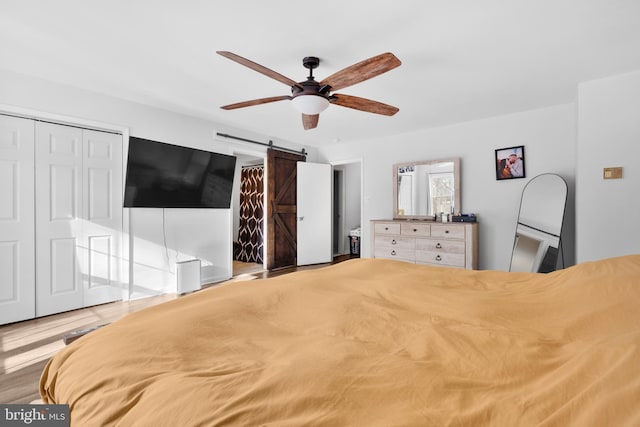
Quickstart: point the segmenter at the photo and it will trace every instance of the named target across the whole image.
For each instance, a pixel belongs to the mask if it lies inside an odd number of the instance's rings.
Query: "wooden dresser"
[[[478,269],[478,223],[443,223],[423,221],[399,220],[373,220],[371,224],[371,257],[394,259],[415,263],[472,269]]]

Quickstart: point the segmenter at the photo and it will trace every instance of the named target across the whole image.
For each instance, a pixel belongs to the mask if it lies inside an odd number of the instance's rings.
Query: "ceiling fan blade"
[[[218,54],[234,61],[251,69],[276,80],[289,86],[299,86],[298,82],[297,82],[270,69],[247,59],[228,51],[217,51]]]
[[[323,85],[327,85],[331,86],[331,91],[335,91],[372,78],[391,70],[401,65],[401,61],[396,56],[388,52],[370,58],[350,66],[337,72],[326,78],[319,84]]]
[[[312,129],[317,127],[319,119],[319,114],[311,115],[302,114],[302,120],[304,129],[307,130]]]
[[[285,100],[290,100],[292,96],[288,96],[278,96],[258,99],[247,101],[226,105],[221,107],[222,109],[229,110],[240,108],[263,104]]]
[[[399,108],[376,101],[371,100],[354,96],[339,94],[332,94],[330,101],[332,104],[372,113],[391,116],[398,112]]]

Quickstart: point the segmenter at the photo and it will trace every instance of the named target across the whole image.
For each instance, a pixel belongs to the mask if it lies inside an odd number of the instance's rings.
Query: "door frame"
[[[266,203],[267,203],[268,190],[266,185],[267,179],[267,155],[265,150],[252,150],[247,147],[237,146],[234,145],[231,150],[231,155],[242,155],[254,157],[257,159],[262,159],[264,168],[263,203],[264,208],[263,213],[263,261],[262,266],[266,270],[268,253],[267,248],[267,233],[268,227]],[[233,219],[241,213],[235,211],[235,206],[232,205],[230,210],[231,212],[231,218],[230,225],[231,229],[230,233],[231,237],[231,253],[229,270],[231,273],[231,277],[233,277],[233,250],[234,232],[238,231],[234,229]],[[240,179],[240,174],[238,174],[239,179],[237,184],[233,190],[240,191],[241,182]],[[236,168],[242,167],[236,163]]]
[[[121,190],[124,195],[124,189],[126,178],[126,166],[129,144],[129,140],[130,132],[128,127],[111,123],[90,120],[33,109],[4,104],[0,104],[0,113],[33,120],[49,122],[57,124],[79,127],[87,129],[117,133],[122,134],[122,159],[123,163],[122,178],[122,186]],[[120,241],[121,248],[120,248],[123,258],[121,261],[121,269],[122,286],[121,293],[123,301],[128,301],[132,292],[133,276],[133,237],[130,231],[131,221],[129,209],[122,208],[123,212],[122,215],[123,237]]]
[[[333,204],[332,209],[332,250],[334,242],[338,244],[333,252],[333,256],[345,254],[344,240],[339,238],[344,234],[345,222],[345,195],[344,170],[341,168],[337,168],[332,165],[332,185],[333,195],[332,200]],[[336,186],[336,176],[340,177],[338,184]],[[340,219],[336,221],[336,215]]]
[[[363,239],[365,239],[364,214],[364,196],[365,192],[364,179],[364,158],[360,157],[358,158],[348,159],[333,161],[329,163],[332,167],[332,171],[337,166],[341,166],[353,164],[360,164],[360,225],[362,232],[361,231],[360,243],[361,257],[364,246]],[[342,190],[343,195],[342,200],[343,205],[342,208],[342,219],[341,217],[343,231],[344,229],[344,222],[346,214],[345,197],[345,193],[346,181],[344,172],[343,171]],[[333,228],[337,225],[332,223]],[[350,253],[349,249],[346,253]],[[333,172],[332,174],[332,180],[333,178]]]

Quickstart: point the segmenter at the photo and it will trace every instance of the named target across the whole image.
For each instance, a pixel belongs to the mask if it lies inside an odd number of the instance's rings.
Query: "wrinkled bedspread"
[[[41,394],[46,403],[69,403],[73,426],[306,426],[640,426],[640,256],[628,256],[583,264],[549,274],[457,270],[376,259],[352,260],[325,268],[302,271],[264,280],[245,281],[217,286],[133,314],[89,334],[57,353],[47,365],[41,379]]]

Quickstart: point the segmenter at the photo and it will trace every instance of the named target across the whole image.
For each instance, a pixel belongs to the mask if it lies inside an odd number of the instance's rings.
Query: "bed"
[[[377,259],[356,259],[320,269],[307,270],[263,280],[237,282],[210,288],[130,315],[81,338],[57,353],[48,363],[41,377],[40,391],[45,403],[69,403],[73,426],[307,426],[640,426],[640,254],[586,263],[548,274],[458,270]]]

